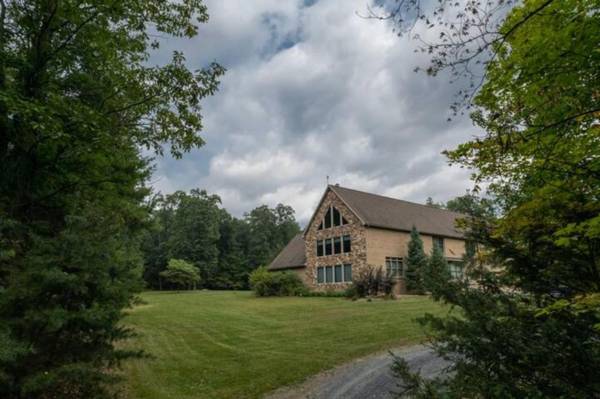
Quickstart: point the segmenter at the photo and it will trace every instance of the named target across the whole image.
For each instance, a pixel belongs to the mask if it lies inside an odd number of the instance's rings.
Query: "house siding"
[[[310,289],[317,291],[346,289],[350,283],[317,283],[317,266],[334,266],[340,264],[352,264],[352,273],[355,277],[359,271],[367,265],[366,236],[366,230],[356,216],[339,198],[333,191],[329,190],[323,199],[310,224],[307,228],[305,235],[306,267],[302,279]],[[317,257],[316,250],[316,241],[343,235],[351,235],[351,253]],[[343,217],[348,221],[347,225],[318,230],[318,226],[331,205],[337,208]]]
[[[386,257],[396,257],[405,258],[408,253],[408,244],[410,241],[410,233],[406,232],[375,228],[366,228],[366,234],[367,264],[376,267],[382,267],[385,271],[385,263]],[[444,256],[449,259],[455,259],[462,258],[465,252],[465,241],[452,238],[444,238]],[[431,254],[433,246],[433,236],[425,234],[421,234],[421,238],[423,242],[424,251],[427,255]],[[399,278],[395,288],[395,294],[406,294],[405,282],[403,278]]]

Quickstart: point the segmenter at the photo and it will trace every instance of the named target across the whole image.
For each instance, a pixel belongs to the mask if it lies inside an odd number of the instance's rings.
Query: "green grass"
[[[149,292],[142,295],[147,304],[139,306],[131,311],[125,321],[141,335],[130,344],[148,352],[155,358],[131,361],[125,365],[128,398],[171,398],[183,399],[200,398],[255,398],[281,386],[297,383],[309,376],[354,358],[395,346],[418,342],[424,334],[414,319],[426,312],[441,314],[443,309],[425,297],[411,297],[393,301],[351,301],[340,298],[254,298],[250,292]]]

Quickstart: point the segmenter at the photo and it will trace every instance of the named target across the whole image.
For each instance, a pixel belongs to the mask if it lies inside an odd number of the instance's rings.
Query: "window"
[[[321,284],[324,283],[333,283],[352,282],[352,264],[340,264],[333,266],[321,266],[317,267],[317,283]]]
[[[325,269],[325,282],[328,283],[332,283],[333,281],[333,270],[332,266],[326,266]]]
[[[346,253],[351,252],[351,238],[349,235],[345,235],[342,237],[343,245],[343,253]]]
[[[431,238],[433,239],[433,245],[438,247],[443,254],[444,252],[444,239],[443,237],[435,236]]]
[[[333,226],[340,226],[341,224],[341,217],[340,213],[336,208],[332,207],[333,221]]]
[[[401,276],[403,276],[403,270],[402,259],[398,257],[386,257],[386,271],[388,276],[396,277]]]
[[[334,254],[338,254],[342,253],[341,248],[342,250],[341,243],[341,237],[338,236],[333,238],[333,252]]]
[[[449,262],[448,267],[449,267],[449,271],[452,279],[461,279],[463,276],[463,267],[462,263],[458,262]]]
[[[336,283],[341,282],[343,282],[342,269],[342,265],[336,265],[334,268],[334,273],[335,281]]]
[[[323,256],[323,240],[317,240],[316,247],[317,252],[317,256]]]
[[[330,206],[327,211],[318,227],[318,230],[327,229],[332,227],[345,225],[349,223],[341,214],[337,208]]]
[[[325,255],[331,255],[332,253],[332,239],[330,238],[326,239],[325,240]]]
[[[324,283],[324,267],[318,267],[317,270],[317,283],[322,284],[320,283]]]
[[[346,282],[351,282],[352,280],[352,265],[350,264],[344,264],[343,267],[343,275],[344,273],[343,280]]]

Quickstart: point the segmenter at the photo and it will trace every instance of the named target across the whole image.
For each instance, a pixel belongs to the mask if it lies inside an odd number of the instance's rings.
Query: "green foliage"
[[[486,133],[448,153],[451,161],[473,169],[476,184],[487,182],[502,216],[497,219],[485,212],[477,212],[467,223],[469,237],[482,245],[483,252],[474,255],[468,277],[478,288],[471,287],[466,281],[452,281],[440,285],[433,280],[430,288],[434,297],[459,308],[463,316],[443,319],[429,315],[421,321],[428,326],[436,350],[454,361],[451,376],[445,381],[412,380],[402,368],[398,368],[411,384],[410,394],[418,398],[442,397],[447,398],[481,397],[492,398],[600,398],[600,304],[597,298],[600,291],[600,223],[600,146],[598,122],[600,81],[597,76],[600,69],[600,4],[597,0],[587,1],[572,0],[558,1],[529,0],[518,4],[507,16],[499,30],[498,40],[490,41],[495,55],[486,66],[486,80],[475,98],[473,119]]]
[[[423,281],[423,273],[428,261],[424,251],[422,239],[421,240],[420,235],[415,226],[413,226],[411,232],[410,240],[408,244],[407,257],[405,263],[405,275],[406,287],[409,292],[417,294],[421,294],[424,292]]]
[[[248,235],[248,260],[250,268],[253,269],[261,265],[268,264],[291,239],[300,232],[299,227],[294,218],[294,210],[289,206],[279,204],[274,208],[270,208],[265,205],[260,206],[245,215],[245,220],[249,227]]]
[[[258,268],[251,273],[249,279],[251,288],[257,296],[263,297],[270,296],[305,296],[308,291],[301,280],[296,273],[288,271],[274,272],[270,272],[264,266]]]
[[[360,269],[353,279],[353,284],[346,294],[348,296],[352,296],[356,298],[373,297],[377,296],[381,294],[389,296],[392,295],[392,292],[395,282],[394,278],[384,273],[382,267],[375,267],[369,264],[368,266]]]
[[[494,217],[496,214],[496,207],[493,200],[488,198],[481,198],[472,192],[468,191],[465,195],[456,197],[450,200],[445,204],[444,208],[448,210],[464,214],[464,215],[477,218]]]
[[[160,272],[166,269],[168,258],[179,258],[191,262],[200,270],[202,287],[213,289],[245,289],[249,288],[248,277],[249,273],[261,264],[269,263],[279,252],[300,230],[294,218],[294,209],[280,204],[275,208],[259,206],[243,219],[234,218],[224,209],[220,207],[221,202],[219,196],[207,194],[204,190],[193,189],[189,194],[180,191],[166,196],[158,195],[150,200],[149,206],[153,211],[153,225],[146,233],[142,245],[145,261],[144,279],[151,288],[163,288]]]
[[[426,263],[422,273],[423,288],[432,293],[435,299],[439,299],[438,294],[439,289],[448,284],[450,280],[450,274],[448,264],[440,248],[434,244],[431,255]]]
[[[140,205],[148,192],[144,185],[151,169],[141,150],[145,148],[160,153],[165,142],[175,156],[204,143],[198,133],[201,128],[200,101],[215,92],[223,68],[216,64],[195,72],[188,70],[180,53],[162,66],[148,66],[149,49],[158,47],[146,32],[151,26],[158,35],[190,37],[195,35],[198,23],[208,20],[206,9],[199,0],[154,2],[138,0],[124,2],[35,0],[26,2],[4,1],[0,3],[0,212],[0,339],[12,349],[0,351],[0,398],[100,398],[110,396],[106,385],[114,380],[112,372],[122,359],[138,353],[116,349],[114,343],[132,335],[120,322],[123,309],[130,305],[141,284],[140,234],[148,222],[147,211]]]
[[[197,283],[201,280],[198,268],[195,267],[190,263],[183,260],[175,259],[171,259],[165,271],[160,272],[160,276],[168,282],[178,287],[195,288]]]

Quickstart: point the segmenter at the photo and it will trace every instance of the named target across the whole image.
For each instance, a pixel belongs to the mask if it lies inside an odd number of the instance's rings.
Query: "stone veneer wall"
[[[307,229],[305,237],[306,265],[302,278],[309,288],[317,291],[334,290],[338,290],[346,288],[349,284],[347,283],[329,283],[317,284],[317,267],[322,266],[333,266],[340,264],[348,263],[352,264],[352,273],[355,277],[360,269],[366,266],[367,262],[366,247],[366,229],[362,226],[360,221],[330,189],[326,195],[311,224]],[[316,244],[317,240],[325,239],[345,235],[350,235],[351,239],[351,252],[346,254],[341,254],[317,257],[316,250]],[[349,222],[347,225],[318,230],[319,225],[330,205],[336,207],[344,218]]]

